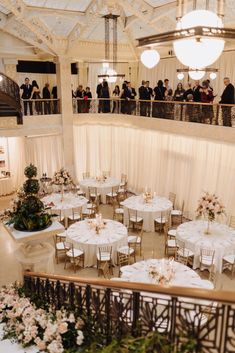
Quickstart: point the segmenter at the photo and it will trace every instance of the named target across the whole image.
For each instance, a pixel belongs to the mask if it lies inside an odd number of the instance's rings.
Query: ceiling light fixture
[[[157,51],[153,49],[146,49],[148,50],[144,50],[141,55],[141,61],[146,68],[151,69],[157,65],[160,59],[160,55],[159,55],[158,51]]]

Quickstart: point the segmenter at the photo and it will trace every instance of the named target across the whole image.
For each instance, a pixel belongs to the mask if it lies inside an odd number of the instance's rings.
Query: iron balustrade
[[[5,104],[15,112],[17,117],[17,121],[18,125],[23,123],[22,116],[22,112],[20,100],[20,89],[17,83],[9,77],[1,72],[0,73],[0,78],[1,76],[0,85],[0,96],[1,104]]]
[[[175,352],[179,352],[178,348],[190,338],[196,339],[196,346],[193,352],[198,353],[235,353],[235,297],[233,292],[216,291],[193,288],[173,287],[167,287],[149,284],[95,279],[88,279],[29,272],[24,272],[24,287],[26,295],[35,298],[40,298],[40,302],[50,303],[55,310],[63,307],[76,311],[84,320],[86,329],[90,335],[99,335],[105,343],[109,343],[113,338],[121,338],[129,333],[135,336],[145,335],[149,332],[156,331],[167,336],[175,348]]]
[[[114,97],[109,99],[106,98],[92,99],[87,100],[79,98],[73,98],[72,102],[73,106],[73,113],[108,113],[125,114],[139,116],[143,116],[153,118],[157,118],[188,122],[202,123],[215,125],[230,126],[235,124],[235,105],[212,103],[207,103],[172,101],[157,101],[153,100],[149,101],[143,100],[127,100]]]
[[[21,102],[22,110],[24,110],[24,103],[28,103],[27,111],[27,115],[31,115],[30,113],[30,109],[31,109],[33,113],[32,115],[41,115],[56,114],[60,114],[60,100],[58,99],[21,99]],[[31,107],[28,106],[32,105],[31,106]]]

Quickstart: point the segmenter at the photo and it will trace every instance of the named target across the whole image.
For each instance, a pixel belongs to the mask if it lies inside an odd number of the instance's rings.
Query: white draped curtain
[[[147,69],[140,61],[139,70],[139,82],[144,79],[150,81],[151,87],[155,87],[159,79],[163,80],[167,77],[170,81],[170,85],[174,92],[178,83],[178,82],[182,82],[185,88],[187,86],[188,76],[186,73],[183,81],[179,81],[177,78],[177,74],[176,70],[184,67],[174,56],[173,58],[165,58],[161,59],[159,63],[156,67],[152,69]],[[224,88],[223,79],[224,77],[228,76],[233,84],[235,84],[235,71],[234,69],[235,51],[229,51],[222,54],[218,61],[211,66],[218,69],[217,77],[213,82],[211,79],[211,84],[213,87],[214,93],[218,95],[215,100],[219,100]],[[209,79],[209,73],[206,73],[202,80],[205,79]],[[194,81],[189,78],[190,83]]]
[[[178,205],[185,201],[187,210],[194,214],[198,200],[203,191],[214,192],[220,196],[224,202],[229,213],[235,213],[235,183],[235,145],[210,141],[198,138],[188,137],[155,131],[128,127],[100,125],[79,125],[74,127],[75,157],[75,168],[78,180],[82,178],[82,172],[89,171],[94,176],[102,170],[111,170],[112,175],[120,178],[121,173],[126,173],[128,177],[128,187],[134,191],[141,192],[144,187],[149,187],[159,195],[168,196],[170,191],[176,192]]]
[[[11,173],[13,180],[14,187],[17,188],[21,185],[24,180],[24,167],[30,163],[33,163],[38,169],[38,177],[40,177],[43,173],[47,173],[48,176],[52,176],[54,172],[64,165],[63,150],[62,138],[61,135],[50,135],[52,136],[34,137],[11,137],[7,138],[8,143],[9,159],[9,170]]]

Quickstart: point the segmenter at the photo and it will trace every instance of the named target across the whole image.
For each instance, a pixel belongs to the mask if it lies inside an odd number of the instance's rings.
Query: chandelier
[[[117,20],[119,16],[117,15],[110,14],[103,16],[103,17],[105,21],[105,61],[101,70],[101,72],[98,76],[99,81],[102,82],[102,79],[106,79],[109,83],[115,83],[118,77],[124,78],[126,74],[117,74],[116,68],[117,58]],[[110,67],[110,45],[111,47],[110,38],[110,20],[112,21],[113,37],[113,48],[111,66],[113,67]]]
[[[217,0],[217,13],[208,10],[209,1],[206,1],[206,10],[197,10],[196,5],[197,1],[193,0],[193,10],[186,14],[186,10],[187,0],[177,0],[177,22],[176,29],[173,31],[150,36],[138,39],[139,47],[147,47],[155,45],[161,45],[172,41],[176,57],[184,65],[190,68],[194,77],[202,75],[206,67],[212,65],[221,55],[224,49],[225,39],[234,40],[235,38],[235,29],[228,28],[224,28],[223,24],[224,8],[224,0]],[[154,62],[147,50],[146,55],[144,59],[145,63],[141,60],[144,64]],[[203,71],[200,73],[197,71]]]
[[[204,76],[206,72],[210,73],[209,77],[210,77],[211,80],[214,80],[217,76],[218,69],[212,68],[205,68],[202,70],[197,69],[193,70],[189,68],[184,68],[186,69],[177,69],[177,77],[179,80],[183,80],[184,78],[184,73],[187,73],[191,79],[196,80],[201,80]]]
[[[224,39],[207,37],[199,36],[194,37],[196,38],[189,38],[177,40],[173,41],[173,46],[175,54],[178,59],[183,65],[188,66],[193,69],[201,69],[214,63],[219,57],[223,51],[225,42]],[[223,23],[221,19],[218,15],[210,11],[206,10],[195,10],[188,13],[181,18],[177,23],[176,29],[184,30],[187,29],[192,29],[193,27],[204,26],[209,26],[212,28],[216,28],[218,29],[223,27]]]

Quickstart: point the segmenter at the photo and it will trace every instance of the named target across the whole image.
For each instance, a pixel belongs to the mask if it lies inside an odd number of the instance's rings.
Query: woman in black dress
[[[108,86],[108,82],[106,80],[103,84],[103,86],[101,90],[102,106],[102,113],[109,113],[110,111],[110,90]],[[108,98],[108,100],[106,100],[103,98]]]
[[[36,100],[41,99],[39,86],[38,85],[35,79],[34,81],[33,79],[32,84],[32,92],[31,99],[35,100],[35,108],[37,115],[42,114],[42,102]]]

